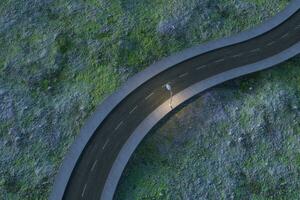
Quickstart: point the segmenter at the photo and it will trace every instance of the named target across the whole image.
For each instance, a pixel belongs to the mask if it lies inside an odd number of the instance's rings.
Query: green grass
[[[7,92],[0,96],[0,134],[1,138],[0,147],[1,154],[0,167],[0,199],[46,199],[51,189],[55,175],[62,160],[85,120],[102,100],[113,92],[132,75],[144,69],[150,64],[172,53],[203,42],[230,35],[254,26],[282,9],[288,1],[284,0],[268,1],[251,1],[241,0],[237,1],[221,0],[200,2],[193,0],[169,0],[165,1],[157,0],[122,0],[102,1],[88,0],[72,1],[54,0],[49,3],[8,0],[0,2],[0,25],[0,64],[0,89]],[[153,163],[157,162],[161,169],[148,169],[152,174],[147,183],[138,176],[128,179],[147,187],[147,194],[137,193],[128,194],[121,189],[123,195],[132,195],[132,199],[170,199],[168,187],[164,182],[159,183],[156,174],[174,175],[168,173],[174,163],[168,165],[169,161],[156,155],[155,144],[145,144],[149,149],[140,152],[148,158],[151,154]],[[199,158],[207,159],[209,155],[216,156],[217,152],[209,152],[207,148],[199,148]],[[288,85],[292,82],[299,92],[299,78],[290,72],[291,81],[287,79]],[[159,32],[160,25],[174,25],[175,31]],[[1,113],[7,113],[12,109],[12,115],[5,119]],[[183,143],[191,149],[195,145],[187,141]],[[179,128],[173,124],[169,124],[169,131]],[[172,147],[170,138],[165,144],[168,148]],[[185,171],[176,171],[177,175],[184,176]],[[222,129],[226,130],[230,127],[222,123]],[[243,123],[247,126],[247,114]],[[215,141],[214,138],[207,138],[208,141]],[[218,131],[220,136],[225,133]],[[290,69],[295,65],[290,63]],[[174,166],[181,165],[179,161]]]

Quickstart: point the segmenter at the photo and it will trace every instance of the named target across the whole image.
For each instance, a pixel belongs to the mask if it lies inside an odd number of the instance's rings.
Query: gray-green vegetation
[[[194,102],[186,106],[173,116],[157,130],[146,137],[130,160],[121,180],[116,198],[124,200],[135,199],[240,199],[267,200],[273,199],[282,200],[299,199],[300,183],[300,65],[300,56],[277,68],[266,71],[225,83],[206,92]]]
[[[233,34],[258,24],[281,10],[289,0],[167,0],[113,0],[109,1],[99,0],[1,0],[0,5],[0,168],[0,199],[46,199],[53,183],[54,177],[65,154],[85,120],[102,100],[114,91],[129,77],[146,67],[153,62],[182,49],[211,40]],[[142,148],[137,152],[126,173],[127,179],[123,180],[118,195],[118,199],[148,199],[166,198],[166,195],[188,195],[198,188],[192,186],[196,179],[191,179],[191,186],[181,185],[176,182],[182,179],[186,185],[190,176],[186,176],[187,171],[174,170],[179,179],[174,179],[175,174],[171,173],[168,167],[171,161],[164,158],[164,154],[157,152],[158,148],[152,141],[162,132],[173,133],[183,131],[171,120],[160,130],[144,142]],[[289,88],[292,94],[296,78],[298,62],[293,62],[287,67],[272,70],[273,79],[258,74],[256,79],[243,80],[240,86],[233,87],[238,100],[220,97],[215,105],[223,105],[227,110],[221,111],[235,119],[240,129],[236,128],[232,142],[239,134],[246,138],[250,121],[256,119],[267,123],[270,130],[277,130],[278,124],[271,120],[278,119],[273,112],[265,110],[253,116],[254,109],[250,109],[251,105],[265,105],[267,99],[276,100],[275,86]],[[211,150],[196,148],[197,144],[187,140],[180,141],[174,140],[182,145],[177,148],[169,148],[169,142],[159,145],[163,152],[168,149],[168,155],[178,162],[177,166],[183,163],[193,163],[196,158],[191,155],[192,161],[185,156],[184,151],[194,151],[204,158],[211,154],[210,167],[218,156]],[[207,125],[207,132],[218,134],[198,141],[199,144],[222,143],[221,136],[231,127],[230,120],[222,120],[211,118],[216,125],[212,127]],[[261,158],[270,155],[262,153],[259,157],[247,157],[242,151],[241,156],[249,161],[244,164],[248,167],[245,173],[244,188],[241,192],[248,191],[248,174],[260,175],[251,171],[253,163],[259,163]],[[273,187],[268,178],[264,183],[260,176],[254,189],[262,192]],[[252,91],[265,90],[270,94],[263,98],[259,92],[246,93],[244,90],[254,84],[258,88]],[[147,157],[147,163],[156,160],[157,165],[146,167],[134,162]],[[229,157],[228,166],[233,165],[230,159],[234,159],[234,148],[227,148],[224,153]],[[195,128],[191,135],[196,138],[204,137],[202,127]],[[238,183],[236,187],[223,184],[219,187],[228,189],[233,193],[240,188]],[[255,147],[257,151],[270,148],[269,143],[260,143]],[[219,87],[213,96],[219,96],[230,88]],[[188,172],[198,175],[199,170],[208,165],[203,165],[192,171],[192,167]],[[293,148],[282,144],[284,150],[289,152],[292,156]],[[200,178],[199,186],[210,188],[216,183],[213,179],[212,186],[206,186]],[[286,120],[292,118],[295,111],[286,112]],[[283,72],[292,76],[288,79],[281,78]],[[293,188],[286,186],[292,193],[298,184],[293,184]],[[206,115],[212,111],[204,110],[199,116]],[[170,187],[170,179],[179,188]],[[183,127],[192,120],[181,121]],[[170,139],[164,141],[175,143],[171,133]],[[241,103],[249,97],[248,106]],[[261,87],[258,83],[269,85],[269,87]],[[280,106],[279,102],[274,102],[273,107]],[[275,83],[276,79],[281,80],[282,84]],[[239,112],[230,109],[240,107]],[[294,123],[290,123],[289,127],[296,127]],[[291,138],[284,141],[294,141],[290,133]],[[299,97],[295,94],[294,102]],[[144,195],[149,190],[149,197]],[[282,159],[293,157],[282,156]],[[125,191],[128,186],[128,195]],[[149,178],[142,177],[146,174]]]

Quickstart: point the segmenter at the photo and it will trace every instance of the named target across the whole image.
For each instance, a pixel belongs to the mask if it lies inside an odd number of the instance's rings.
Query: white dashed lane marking
[[[281,38],[285,38],[290,34],[288,33],[287,33],[283,35],[282,34]]]
[[[107,145],[109,141],[109,139],[107,139],[102,148],[104,150]]]
[[[244,54],[242,53],[238,53],[240,54],[236,54],[231,57],[235,58],[240,57]]]
[[[271,46],[271,45],[275,44],[275,41],[273,41],[269,43],[268,42],[267,46]]]
[[[226,59],[218,59],[220,60],[216,60],[215,63],[219,63],[224,61]]]
[[[300,29],[300,25],[297,25],[295,28],[295,30]]]
[[[97,159],[93,164],[90,171],[92,172],[94,169],[98,161]]]
[[[260,51],[260,48],[257,48],[250,51],[252,53]]]
[[[136,106],[128,113],[131,114],[136,110],[138,106]]]
[[[116,128],[115,126],[115,130],[119,129],[120,127],[123,123],[123,121],[121,121],[117,126]]]
[[[184,73],[180,75],[179,74],[179,78],[182,78],[188,75],[188,72]]]
[[[152,93],[148,95],[145,99],[146,100],[150,98],[154,93],[153,91]]]
[[[81,195],[83,198],[86,190],[87,184],[85,184],[83,190],[81,194]]]
[[[199,70],[204,68],[208,66],[206,65],[202,65],[198,67],[196,67],[196,70]]]

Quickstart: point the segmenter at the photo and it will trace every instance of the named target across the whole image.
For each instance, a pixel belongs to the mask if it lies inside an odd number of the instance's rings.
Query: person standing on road
[[[166,91],[167,89],[170,93],[170,100],[169,105],[171,109],[173,109],[172,102],[173,94],[171,85],[168,83],[165,85]]]

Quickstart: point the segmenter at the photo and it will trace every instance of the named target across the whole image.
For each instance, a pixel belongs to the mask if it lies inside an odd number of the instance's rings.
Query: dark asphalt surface
[[[107,117],[98,128],[96,132],[86,146],[79,159],[68,183],[63,199],[70,200],[77,200],[81,199],[92,200],[99,200],[108,175],[112,166],[122,147],[136,127],[156,108],[169,99],[170,95],[163,86],[167,83],[171,84],[174,95],[193,84],[217,74],[242,66],[262,60],[275,55],[289,48],[300,41],[300,11],[298,10],[295,14],[279,26],[270,31],[250,40],[208,52],[195,57],[178,64],[154,77],[139,87],[132,93],[125,98],[121,102]]]

